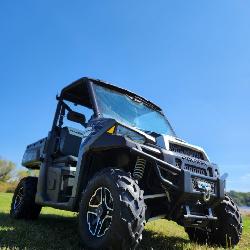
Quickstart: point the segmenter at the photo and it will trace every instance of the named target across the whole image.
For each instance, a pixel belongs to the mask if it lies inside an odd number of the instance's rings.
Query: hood
[[[171,151],[170,145],[172,144],[183,147],[184,148],[192,150],[196,152],[198,152],[202,154],[205,161],[210,161],[206,153],[203,148],[200,147],[195,145],[190,144],[179,138],[167,135],[162,135],[156,138],[156,143],[158,146]]]

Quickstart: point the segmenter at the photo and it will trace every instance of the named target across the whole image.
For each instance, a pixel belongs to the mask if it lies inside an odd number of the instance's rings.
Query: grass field
[[[43,208],[40,218],[36,221],[18,221],[14,220],[9,217],[9,209],[12,195],[10,194],[0,193],[0,248],[3,249],[80,249],[77,227],[77,214],[49,208]],[[187,236],[182,227],[179,226],[175,223],[164,220],[159,220],[147,224],[146,229],[143,235],[143,240],[139,249],[164,249],[187,250],[191,249],[200,250],[206,250],[219,249],[190,243]],[[234,249],[250,249],[250,217],[244,215],[244,232],[243,237],[239,245]]]

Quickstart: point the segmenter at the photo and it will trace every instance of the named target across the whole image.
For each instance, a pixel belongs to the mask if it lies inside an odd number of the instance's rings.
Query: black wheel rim
[[[23,187],[21,187],[18,191],[18,192],[15,198],[14,205],[14,210],[15,210],[21,205],[23,198],[24,193],[23,192]]]
[[[94,194],[91,197],[89,201],[87,213],[87,222],[91,235],[99,238],[104,236],[109,229],[111,225],[112,221],[113,209],[114,205],[113,204],[113,198],[108,188],[104,187],[99,187],[99,188],[95,190]]]

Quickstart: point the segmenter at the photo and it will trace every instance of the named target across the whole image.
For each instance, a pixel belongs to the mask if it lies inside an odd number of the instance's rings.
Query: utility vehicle
[[[218,166],[212,163],[202,148],[189,144],[178,138],[160,107],[140,96],[129,91],[101,81],[84,77],[65,87],[57,98],[58,102],[51,130],[46,138],[40,140],[28,146],[23,156],[22,165],[30,169],[39,169],[39,177],[29,177],[22,179],[18,185],[14,194],[10,212],[12,217],[18,219],[38,219],[42,206],[46,206],[71,211],[79,212],[79,233],[81,242],[85,247],[93,249],[135,249],[142,237],[142,232],[147,221],[160,218],[175,221],[184,227],[191,240],[196,242],[226,246],[234,246],[239,242],[242,232],[242,220],[237,206],[225,192],[225,175],[220,176]]]

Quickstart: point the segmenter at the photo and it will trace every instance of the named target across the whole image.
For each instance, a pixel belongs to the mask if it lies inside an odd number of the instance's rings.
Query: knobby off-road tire
[[[109,168],[97,173],[88,184],[82,196],[79,208],[79,231],[82,245],[91,249],[115,249],[124,250],[135,249],[142,237],[142,232],[145,225],[145,214],[146,206],[143,199],[143,192],[132,178],[130,174],[118,169],[111,169]],[[91,209],[93,212],[93,206],[98,203],[98,207],[102,207],[103,205],[100,205],[100,194],[102,194],[101,198],[106,201],[102,210],[103,212],[106,206],[107,213],[104,221],[100,222],[101,226],[96,226],[97,219],[91,220]],[[104,215],[102,213],[100,221],[101,221]],[[93,215],[94,219],[97,215]]]
[[[41,206],[35,203],[35,197],[37,189],[37,178],[35,177],[24,177],[19,183],[14,193],[12,200],[10,214],[12,218],[17,219],[23,219],[32,220],[37,219],[39,215],[41,210]]]
[[[218,218],[218,220],[214,226],[211,226],[210,231],[208,231],[196,228],[187,228],[185,229],[191,241],[196,242],[200,244],[217,245],[225,247],[232,247],[238,244],[238,243],[241,238],[243,225],[242,227],[242,220],[238,206],[234,202],[231,197],[225,194],[225,198],[215,209],[215,214]]]
[[[240,214],[238,206],[235,203],[230,196],[226,195],[225,194],[225,199],[221,202],[219,206],[215,208],[215,213],[218,218],[218,224],[214,235],[215,243],[224,247],[232,247],[238,244],[239,240],[241,239],[243,226],[242,223],[242,218]]]

